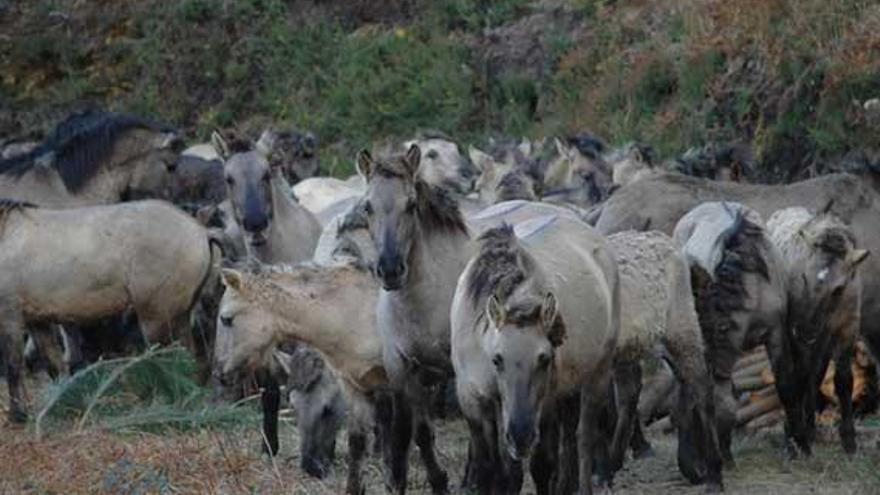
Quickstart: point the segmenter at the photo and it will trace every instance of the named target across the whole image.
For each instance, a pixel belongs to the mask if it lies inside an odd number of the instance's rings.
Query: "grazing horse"
[[[217,353],[226,372],[232,372],[250,362],[258,363],[281,342],[293,340],[306,343],[318,351],[338,377],[349,408],[348,423],[349,465],[347,494],[360,495],[364,489],[361,473],[369,433],[373,426],[381,400],[387,400],[387,379],[382,359],[382,347],[374,314],[378,290],[372,275],[360,265],[344,262],[330,266],[320,267],[307,264],[290,267],[277,267],[255,274],[224,270],[223,277],[227,289],[221,303],[219,332],[226,335],[227,349]]]
[[[678,459],[681,472],[693,483],[706,482],[715,489],[721,488],[721,461],[715,424],[712,383],[706,363],[706,353],[692,294],[689,267],[670,237],[658,232],[640,232],[628,231],[608,236],[608,242],[617,262],[620,280],[621,308],[620,334],[615,357],[615,379],[617,402],[617,421],[611,444],[611,470],[620,469],[634,429],[639,427],[637,408],[641,386],[641,361],[650,354],[659,351],[659,356],[668,362],[680,384],[677,415],[679,436]]]
[[[0,287],[0,341],[6,364],[10,398],[10,417],[15,420],[25,420],[26,414],[21,399],[20,369],[24,344],[25,326],[56,369],[62,368],[52,323],[88,322],[120,313],[130,306],[134,309],[144,336],[150,342],[167,340],[174,336],[181,338],[192,348],[190,325],[191,311],[201,290],[212,271],[212,251],[206,231],[192,218],[165,202],[143,201],[111,205],[57,210],[45,209],[14,201],[2,201],[0,205],[0,273],[4,274]]]
[[[224,173],[232,216],[243,235],[247,255],[250,260],[269,264],[302,262],[312,259],[321,231],[320,225],[311,213],[300,205],[292,196],[290,188],[279,167],[271,167],[267,158],[271,155],[274,138],[268,138],[265,133],[259,142],[250,150],[250,143],[233,143],[236,147],[230,147],[218,132],[212,133],[212,142],[224,162]],[[254,368],[263,389],[262,396],[264,423],[268,451],[273,454],[278,452],[277,416],[280,405],[280,387],[278,379],[270,372],[274,363],[267,361],[263,367]],[[321,466],[329,464],[330,459],[315,459],[312,465]],[[309,474],[323,475],[323,469],[314,469]],[[316,395],[312,398],[317,401],[330,395]],[[324,452],[332,451],[328,446],[317,450]],[[303,459],[315,457],[304,451]],[[332,441],[326,435],[322,441]],[[329,374],[329,370],[324,368],[322,373]],[[326,381],[333,381],[332,377],[327,376]]]
[[[782,253],[787,268],[790,315],[789,326],[802,383],[805,388],[800,395],[803,401],[802,409],[806,428],[803,448],[809,453],[815,432],[816,395],[832,356],[835,361],[835,389],[840,405],[841,418],[839,432],[844,451],[853,454],[856,449],[855,430],[853,424],[852,388],[853,382],[851,363],[854,355],[861,314],[862,284],[858,268],[868,255],[868,250],[856,248],[856,239],[849,227],[838,218],[828,213],[827,208],[821,214],[813,214],[803,208],[789,208],[775,212],[768,222],[767,229],[772,240]]]
[[[616,261],[606,241],[583,222],[562,216],[552,215],[520,223],[515,229],[507,224],[487,231],[479,237],[480,249],[459,277],[451,310],[452,330],[452,358],[456,373],[457,394],[471,433],[470,481],[480,493],[518,493],[523,482],[520,464],[532,451],[531,471],[538,494],[552,493],[558,459],[561,426],[567,461],[578,462],[575,476],[568,463],[559,474],[562,493],[569,493],[575,483],[581,493],[592,493],[592,467],[595,461],[601,474],[607,467],[607,445],[598,423],[606,405],[619,326],[619,287]],[[573,398],[580,397],[580,416],[558,410]]]
[[[799,400],[796,371],[787,326],[789,312],[786,269],[781,254],[765,231],[762,220],[756,212],[740,204],[709,202],[699,206],[684,216],[676,226],[674,237],[684,254],[691,269],[692,287],[705,343],[708,349],[708,362],[715,384],[716,413],[719,439],[725,461],[732,464],[731,437],[735,422],[736,405],[733,395],[732,374],[735,363],[744,353],[760,345],[766,346],[776,381],[776,387],[786,413],[785,436],[797,440],[802,435],[803,425],[797,406]]]
[[[69,207],[113,203],[120,201],[147,198],[166,198],[170,195],[171,177],[177,166],[177,154],[181,149],[182,141],[173,129],[132,115],[111,113],[100,111],[88,111],[74,114],[59,124],[45,140],[30,152],[0,161],[0,196],[49,207]]]

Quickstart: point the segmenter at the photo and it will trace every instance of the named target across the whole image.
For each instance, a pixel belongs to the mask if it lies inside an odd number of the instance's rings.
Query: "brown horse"
[[[58,125],[42,143],[30,152],[0,161],[0,196],[49,207],[66,207],[113,203],[125,200],[149,198],[168,198],[172,192],[171,174],[176,170],[178,153],[182,148],[182,141],[174,130],[168,127],[136,116],[98,111],[89,111],[74,114]]]

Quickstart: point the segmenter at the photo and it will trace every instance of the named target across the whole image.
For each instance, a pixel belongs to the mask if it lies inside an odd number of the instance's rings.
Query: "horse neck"
[[[320,231],[320,225],[312,214],[292,198],[290,187],[285,179],[276,172],[271,179],[272,195],[272,206],[274,218],[269,227],[268,240],[268,247],[276,252],[286,251],[290,248],[300,254],[302,259],[286,259],[277,261],[304,261],[311,258],[312,253],[317,242],[317,235]]]
[[[348,284],[345,288],[330,291],[319,298],[310,298],[295,295],[284,289],[283,304],[275,304],[268,302],[264,305],[265,309],[275,316],[277,321],[282,322],[280,330],[283,340],[292,339],[298,340],[310,345],[329,358],[337,369],[341,369],[354,356],[359,354],[378,338],[374,314],[377,290],[372,287],[372,281],[368,281],[371,292],[367,288],[363,294],[351,294],[352,287],[365,287],[362,284],[346,280],[337,282],[341,285]],[[302,287],[297,284],[290,284],[289,289],[303,292]]]
[[[456,231],[443,231],[429,232],[419,225],[410,256],[410,271],[409,280],[405,289],[394,293],[405,297],[410,304],[424,306],[426,310],[437,309],[438,294],[449,295],[450,302],[458,277],[473,253],[473,242],[468,234]]]

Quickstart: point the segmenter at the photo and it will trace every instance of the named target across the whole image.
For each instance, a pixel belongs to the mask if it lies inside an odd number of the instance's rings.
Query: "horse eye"
[[[493,358],[492,360],[493,364],[498,371],[502,371],[503,369],[504,364],[502,356],[498,354],[496,354]]]
[[[221,316],[220,318],[222,325],[226,327],[230,327],[232,326],[234,317],[232,316]]]
[[[550,356],[547,354],[543,353],[538,356],[538,368],[543,370],[547,368],[550,363]]]

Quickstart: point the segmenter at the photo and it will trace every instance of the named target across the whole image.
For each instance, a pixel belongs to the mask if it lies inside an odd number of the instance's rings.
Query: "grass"
[[[180,347],[154,348],[138,356],[99,361],[69,377],[46,387],[41,398],[35,423],[36,434],[40,437],[46,430],[74,428],[78,433],[94,427],[110,430],[161,432],[170,430],[181,431],[210,427],[225,427],[258,420],[258,413],[252,407],[224,404],[211,404],[211,391],[200,386],[195,382],[196,364],[187,352]]]

